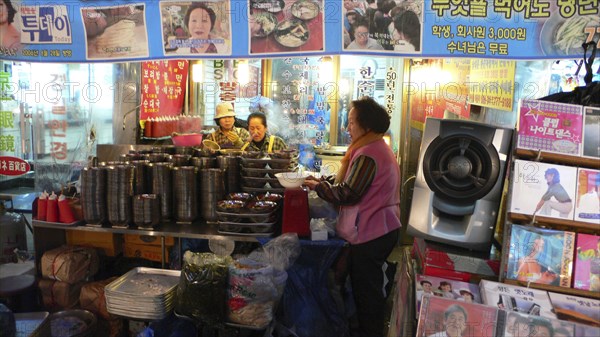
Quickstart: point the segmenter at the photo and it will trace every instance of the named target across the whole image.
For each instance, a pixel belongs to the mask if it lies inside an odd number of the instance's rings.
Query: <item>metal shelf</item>
[[[161,236],[181,238],[212,239],[228,239],[236,241],[258,242],[255,236],[239,235],[225,235],[218,233],[218,224],[209,224],[204,221],[198,221],[191,224],[178,224],[171,222],[166,222],[159,225],[153,230],[146,229],[128,228],[97,227],[85,226],[67,226],[59,224],[51,224],[33,220],[33,228],[43,228],[61,230],[87,231],[90,232],[103,232],[119,234],[132,234],[154,236]]]

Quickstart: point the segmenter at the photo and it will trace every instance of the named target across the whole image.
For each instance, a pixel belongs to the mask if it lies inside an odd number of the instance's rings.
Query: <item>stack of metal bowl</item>
[[[106,171],[104,168],[92,167],[85,167],[81,173],[81,200],[83,215],[87,225],[100,226],[106,221],[107,217],[106,190]]]
[[[172,183],[171,179],[172,163],[165,162],[151,163],[148,166],[150,170],[152,179],[152,184],[151,193],[159,196],[161,219],[168,220],[172,218]]]
[[[226,194],[240,191],[240,160],[238,156],[218,156],[217,161],[218,167],[224,171],[225,177],[225,192]]]
[[[197,188],[198,184],[197,179],[197,168],[193,166],[183,166],[179,167],[174,167],[172,171],[173,187],[173,194],[174,216],[177,223],[188,224],[193,222],[197,218],[198,194]]]
[[[135,195],[133,199],[133,221],[135,225],[139,228],[146,229],[154,229],[159,224],[160,220],[160,200],[159,196],[152,194],[142,194],[140,195]]]
[[[200,196],[201,216],[209,223],[216,223],[218,219],[216,205],[218,200],[222,200],[225,196],[224,177],[224,171],[216,168],[209,169],[204,169],[200,170],[201,183]]]
[[[127,227],[132,221],[132,213],[131,198],[133,195],[133,185],[135,173],[135,166],[127,165],[106,166],[107,176],[107,207],[108,219],[113,227]]]
[[[146,194],[151,192],[150,176],[148,168],[149,160],[135,160],[130,162],[130,166],[131,165],[135,167],[134,190],[134,195],[142,194]]]

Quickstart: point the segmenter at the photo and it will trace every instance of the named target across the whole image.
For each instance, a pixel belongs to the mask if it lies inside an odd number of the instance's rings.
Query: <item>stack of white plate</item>
[[[180,270],[170,270],[139,267],[133,269],[109,284],[105,286],[105,295],[108,312],[116,315],[144,320],[159,320],[164,318],[173,310],[175,302],[175,295],[180,276]]]

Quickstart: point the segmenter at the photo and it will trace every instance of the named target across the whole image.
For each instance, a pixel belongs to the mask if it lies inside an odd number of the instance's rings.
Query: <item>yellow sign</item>
[[[508,111],[512,111],[513,104],[515,69],[515,61],[479,59],[472,59],[470,68],[469,93],[470,103],[472,104],[504,110]]]

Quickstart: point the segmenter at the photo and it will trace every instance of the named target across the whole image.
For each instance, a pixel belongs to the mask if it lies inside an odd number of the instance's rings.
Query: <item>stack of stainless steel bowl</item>
[[[117,165],[106,167],[107,173],[107,207],[108,219],[113,227],[127,227],[132,221],[132,215],[131,198],[133,195],[133,185],[135,173],[135,167],[130,165]]]
[[[224,171],[225,177],[225,193],[231,193],[240,191],[240,160],[238,156],[218,156],[217,161],[218,167]]]
[[[139,228],[149,229],[153,229],[159,224],[160,220],[160,197],[154,194],[142,194],[138,195],[135,195],[133,199],[133,221],[135,225]]]
[[[150,193],[151,191],[150,174],[148,164],[151,162],[148,160],[135,160],[130,162],[130,166],[131,165],[135,167],[134,191],[134,195],[145,194]]]
[[[201,183],[200,196],[201,216],[209,223],[215,223],[218,219],[216,211],[217,211],[216,206],[218,200],[222,200],[225,195],[224,179],[224,174],[223,170],[215,168],[200,170]]]
[[[106,192],[106,171],[104,168],[94,167],[85,167],[81,173],[81,200],[83,215],[87,225],[100,226],[106,221],[107,217]]]
[[[179,167],[174,167],[172,171],[173,187],[173,194],[174,216],[176,222],[186,224],[192,223],[197,218],[198,196],[197,198],[198,190],[197,173],[198,169],[193,166],[183,166]]]
[[[147,165],[150,169],[152,178],[152,184],[151,193],[159,196],[161,218],[164,220],[169,220],[173,217],[172,206],[172,183],[171,179],[172,163],[164,162],[158,162]]]

